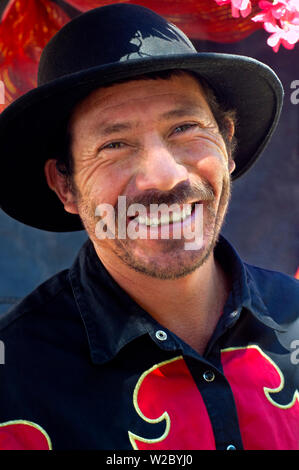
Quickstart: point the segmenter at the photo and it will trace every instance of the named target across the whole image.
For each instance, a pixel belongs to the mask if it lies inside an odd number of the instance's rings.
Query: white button
[[[230,444],[231,445],[228,445],[226,450],[236,450],[236,447],[235,446]]]
[[[166,332],[165,332],[162,330],[158,330],[156,333],[156,338],[161,341],[163,341],[167,340],[167,336]]]
[[[205,381],[210,382],[214,380],[215,379],[215,375],[213,371],[207,370],[209,371],[204,372],[203,375],[204,380],[207,380]]]

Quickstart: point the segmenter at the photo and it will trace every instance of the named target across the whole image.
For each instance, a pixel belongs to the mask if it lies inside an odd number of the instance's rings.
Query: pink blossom
[[[221,6],[226,4],[230,4],[231,2],[231,11],[232,15],[234,18],[238,18],[240,16],[240,12],[242,17],[246,17],[250,14],[252,9],[250,0],[215,0],[217,4]]]
[[[264,22],[264,29],[271,34],[267,41],[268,45],[272,47],[275,52],[278,52],[281,43],[286,49],[293,49],[295,45],[299,40],[299,0],[279,0],[274,3],[272,3],[266,0],[259,1],[259,6],[263,11],[251,19],[256,22]]]
[[[281,28],[277,25],[273,25],[272,23],[264,23],[264,27],[266,31],[273,34],[267,39],[267,44],[273,48],[274,52],[278,51],[281,43],[286,49],[293,49],[295,45],[299,40],[299,27],[295,27],[289,26],[289,29]]]

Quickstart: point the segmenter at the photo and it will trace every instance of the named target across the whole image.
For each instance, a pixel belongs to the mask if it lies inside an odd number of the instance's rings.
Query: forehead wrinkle
[[[97,111],[96,109],[99,105],[102,107],[101,112],[105,112],[106,108],[111,109],[120,106],[126,102],[126,88],[130,87],[129,89],[129,93],[134,93],[134,95],[130,97],[131,102],[135,100],[136,92],[150,87],[150,91],[153,91],[152,96],[141,96],[141,99],[146,99],[158,97],[161,95],[171,96],[172,95],[180,101],[182,101],[182,105],[187,104],[194,105],[194,102],[198,102],[199,108],[202,107],[208,106],[205,97],[205,93],[202,88],[201,84],[192,77],[187,72],[183,72],[185,82],[188,81],[193,82],[190,87],[186,86],[189,84],[184,83],[184,90],[172,90],[171,84],[182,80],[182,77],[173,77],[167,80],[164,79],[158,80],[147,79],[135,81],[134,79],[122,84],[113,84],[107,88],[98,88],[92,92],[84,99],[79,102],[73,109],[70,118],[71,122],[77,118],[83,113]],[[163,85],[166,81],[170,86],[166,92],[160,89],[161,81]],[[123,98],[125,102],[113,102],[116,94]],[[185,94],[186,88],[191,91],[192,99],[191,98]],[[177,96],[177,93],[181,94],[181,97]]]
[[[100,130],[100,134],[105,136],[117,133],[128,130],[130,130],[134,127],[136,127],[133,123],[125,122],[121,122],[117,123],[114,123],[106,125],[102,124],[97,125],[95,131],[97,132],[98,128]]]
[[[199,115],[202,117],[204,117],[203,109],[200,107],[193,104],[186,105],[180,105],[179,107],[175,108],[163,113],[157,117],[157,122],[169,121],[175,118],[183,118],[188,116],[192,116]],[[106,136],[119,133],[119,132],[131,130],[134,128],[137,128],[140,122],[136,120],[136,121],[113,122],[110,124],[106,121],[98,123],[94,126],[93,131],[98,134]]]
[[[183,104],[178,107],[168,111],[162,114],[160,117],[161,120],[170,120],[174,118],[182,118],[190,116],[203,117],[205,116],[207,110],[205,110],[200,106],[189,103],[188,105]],[[209,112],[210,114],[210,109]]]
[[[69,124],[70,131],[74,129],[73,125],[78,117],[81,122],[85,111],[90,112],[90,116],[88,125],[88,134],[96,136],[96,135],[109,136],[124,131],[128,131],[134,128],[136,129],[140,123],[136,117],[136,123],[133,114],[131,119],[118,120],[118,109],[122,109],[123,105],[126,105],[128,97],[120,96],[120,101],[114,99],[115,87],[107,94],[107,89],[104,96],[101,94],[103,90],[97,90],[93,93],[85,100],[77,105],[72,115]],[[198,83],[196,83],[196,87],[192,91],[192,96],[185,94],[185,90],[173,91],[169,88],[166,92],[159,90],[151,94],[151,96],[130,97],[130,107],[137,101],[137,113],[140,102],[162,96],[170,100],[168,104],[170,109],[163,112],[159,115],[155,117],[156,122],[166,121],[177,118],[192,117],[198,117],[204,126],[208,120],[210,123],[214,122],[214,117],[206,100],[205,95]],[[113,113],[111,119],[101,119],[101,115],[104,116],[106,111]],[[144,89],[144,83],[137,83],[138,87],[142,90]],[[141,110],[148,112],[148,107],[142,105]],[[136,92],[136,86],[132,91]],[[116,97],[119,98],[118,91]],[[116,87],[121,86],[125,85],[116,85]]]

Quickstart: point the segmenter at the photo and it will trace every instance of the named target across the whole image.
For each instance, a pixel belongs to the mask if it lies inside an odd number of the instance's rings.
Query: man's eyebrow
[[[166,119],[179,118],[191,115],[193,115],[196,113],[199,118],[201,114],[202,115],[201,109],[197,106],[190,104],[189,106],[185,106],[177,108],[174,109],[166,112],[161,115],[160,119]]]
[[[170,120],[174,118],[180,118],[193,115],[195,114],[199,117],[201,117],[201,109],[197,106],[191,104],[188,106],[184,106],[177,108],[175,108],[160,115],[158,119],[161,121],[164,120]],[[106,136],[128,130],[130,130],[138,125],[138,122],[118,122],[120,123],[103,124],[95,126],[98,132],[102,135]]]
[[[133,126],[133,124],[128,122],[124,122],[120,123],[116,123],[112,124],[104,125],[97,126],[97,128],[102,135],[109,135],[120,132],[126,130],[130,130]]]

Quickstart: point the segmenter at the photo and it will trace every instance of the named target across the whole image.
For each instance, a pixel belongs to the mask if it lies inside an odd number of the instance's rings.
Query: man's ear
[[[232,157],[233,150],[234,146],[234,143],[232,142],[234,135],[235,131],[235,127],[233,119],[229,117],[227,117],[227,123],[226,121],[227,131],[227,137],[230,142],[231,146],[231,151],[229,152],[228,159],[228,167],[230,175],[234,170],[235,170],[236,166],[235,162]]]
[[[231,175],[232,173],[236,167],[235,161],[230,157],[229,156],[228,165],[228,170]]]
[[[73,214],[78,214],[78,210],[77,206],[76,197],[73,191],[71,189],[67,177],[59,172],[56,166],[57,160],[55,159],[51,159],[46,161],[44,168],[45,175],[48,185],[57,195],[63,204],[66,211]]]
[[[235,170],[236,166],[235,162],[229,155],[228,168],[229,172],[231,175],[234,170]]]

